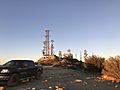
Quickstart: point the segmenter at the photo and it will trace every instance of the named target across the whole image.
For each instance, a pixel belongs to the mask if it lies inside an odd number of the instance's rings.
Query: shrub
[[[105,61],[103,71],[102,69],[102,74],[108,78],[109,77],[110,78],[111,77],[112,79],[113,77],[115,81],[120,82],[120,56],[115,56],[117,57],[111,57]]]
[[[99,72],[101,72],[103,67],[103,64],[105,60],[105,58],[96,56],[97,55],[91,55],[93,56],[89,56],[85,61],[85,68],[90,71]]]

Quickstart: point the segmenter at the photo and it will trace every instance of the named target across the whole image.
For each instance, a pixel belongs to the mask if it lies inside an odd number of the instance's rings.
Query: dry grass
[[[102,69],[102,74],[105,76],[109,77],[114,78],[114,81],[120,82],[120,56],[115,56],[117,57],[111,57],[107,60],[105,61],[103,71]]]
[[[89,70],[91,69],[93,72],[93,70],[96,71],[100,71],[101,73],[103,66],[103,64],[105,60],[105,58],[96,56],[97,55],[94,55],[90,56],[86,59],[85,64],[85,68]]]

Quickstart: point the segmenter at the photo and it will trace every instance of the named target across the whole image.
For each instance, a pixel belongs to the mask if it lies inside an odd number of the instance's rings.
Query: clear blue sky
[[[74,53],[79,53],[79,52],[84,50],[84,49],[88,50],[89,53],[94,53],[101,56],[109,56],[116,55],[120,54],[120,4],[120,0],[0,0],[0,58],[3,60],[7,60],[15,58],[24,58],[37,59],[42,56],[41,52],[43,48],[44,32],[45,28],[48,28],[50,30],[51,38],[55,40],[55,52],[57,55],[59,50],[60,50],[64,52],[70,48]]]

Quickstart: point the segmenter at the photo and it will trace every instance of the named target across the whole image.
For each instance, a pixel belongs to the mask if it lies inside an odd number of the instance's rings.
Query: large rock
[[[47,57],[43,57],[38,60],[38,62],[39,62],[44,65],[52,65],[58,62],[59,60],[59,58],[55,55],[51,55]]]

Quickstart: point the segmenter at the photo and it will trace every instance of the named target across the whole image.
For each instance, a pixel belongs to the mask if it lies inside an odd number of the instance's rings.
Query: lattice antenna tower
[[[80,51],[80,61],[82,61],[82,51]]]
[[[50,48],[49,41],[49,37],[50,35],[49,34],[50,30],[45,30],[45,39],[44,44],[43,55],[45,56],[49,56],[50,54]]]
[[[53,44],[54,40],[51,40],[51,55],[55,54],[53,53],[54,45]]]

